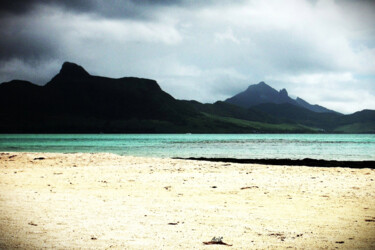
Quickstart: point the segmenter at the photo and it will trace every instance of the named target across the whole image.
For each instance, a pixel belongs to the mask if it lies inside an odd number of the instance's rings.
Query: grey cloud
[[[16,79],[30,81],[34,83],[39,85],[43,85],[47,83],[58,71],[59,67],[61,67],[62,61],[43,59],[45,60],[33,61],[33,62],[16,59],[12,59],[7,61],[0,61],[0,83],[10,81]]]

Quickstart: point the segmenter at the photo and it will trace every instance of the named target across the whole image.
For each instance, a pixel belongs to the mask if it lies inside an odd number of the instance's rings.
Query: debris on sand
[[[370,217],[370,219],[365,219],[366,222],[375,222],[375,217],[372,217],[372,219],[369,215],[368,217]]]
[[[203,244],[208,245],[220,245],[233,246],[232,244],[228,244],[222,241],[223,237],[214,237],[210,240],[212,241],[204,242],[203,243]]]
[[[258,188],[260,187],[256,186],[245,186],[247,187],[242,187],[241,190],[249,189]]]
[[[172,223],[168,223],[168,225],[178,225],[180,223],[178,222],[170,222]]]
[[[36,158],[32,159],[34,160],[44,160],[46,158],[42,157],[38,157]]]
[[[287,238],[283,235],[285,234],[279,233],[272,233],[268,235],[270,236],[274,236],[278,238],[282,241],[283,241]]]
[[[30,222],[27,224],[33,226],[38,226],[36,223]]]

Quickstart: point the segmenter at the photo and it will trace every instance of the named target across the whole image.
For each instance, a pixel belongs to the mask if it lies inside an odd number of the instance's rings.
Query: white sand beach
[[[123,156],[108,154],[0,153],[0,249],[23,249],[44,248],[67,249],[267,249],[301,248],[306,249],[375,249],[375,170],[367,169],[275,166],[248,164],[237,164]],[[221,236],[224,242],[234,246],[216,245],[206,245],[202,243]]]

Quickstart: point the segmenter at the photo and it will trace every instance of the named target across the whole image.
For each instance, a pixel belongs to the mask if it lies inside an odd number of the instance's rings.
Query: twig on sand
[[[220,245],[233,246],[232,244],[228,244],[222,241],[223,237],[214,237],[210,240],[212,241],[204,242],[203,243],[203,244],[208,245]]]

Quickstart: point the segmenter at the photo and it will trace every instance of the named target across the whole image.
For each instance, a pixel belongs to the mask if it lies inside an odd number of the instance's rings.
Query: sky
[[[375,1],[369,0],[209,0],[202,1],[190,0],[50,0],[2,0],[0,4],[0,83],[16,79],[28,80],[42,86],[58,73],[63,62],[68,61],[82,65],[90,74],[116,78],[130,76],[155,79],[164,91],[179,99],[213,102],[226,99],[254,84],[263,81],[278,90],[285,88],[292,97],[300,97],[313,104],[318,104],[343,113],[350,113],[364,109],[375,109]]]

